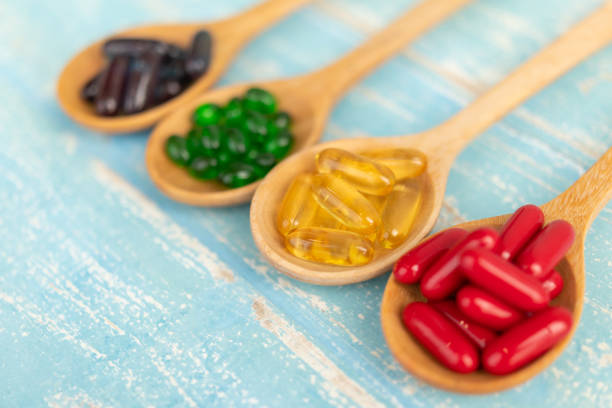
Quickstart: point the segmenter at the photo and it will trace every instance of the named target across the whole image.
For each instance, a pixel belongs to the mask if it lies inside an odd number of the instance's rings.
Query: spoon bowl
[[[93,43],[75,55],[64,68],[59,77],[57,85],[57,97],[60,105],[67,115],[80,124],[89,128],[110,133],[123,133],[141,130],[151,126],[163,117],[185,103],[195,98],[217,81],[231,62],[239,49],[258,32],[310,0],[269,0],[236,16],[212,23],[157,24],[131,28],[117,33],[108,38]],[[102,49],[105,42],[110,38],[139,37],[158,40],[174,44],[187,50],[193,37],[198,30],[207,30],[213,38],[213,48],[210,65],[208,71],[177,96],[161,104],[140,113],[122,116],[107,117],[97,115],[92,104],[81,99],[80,92],[84,85],[103,68],[105,61]]]
[[[167,195],[183,203],[199,206],[223,206],[248,201],[253,194],[259,181],[240,188],[230,189],[215,181],[203,181],[193,178],[186,171],[170,161],[165,153],[165,141],[173,134],[186,134],[192,126],[192,113],[202,103],[216,103],[222,106],[233,97],[243,95],[253,84],[238,84],[211,91],[184,105],[157,126],[151,134],[147,145],[146,164],[149,175],[156,186]],[[315,136],[322,132],[326,119],[326,115],[317,113],[314,107],[306,100],[299,98],[304,94],[295,92],[306,77],[293,79],[267,82],[256,85],[268,90],[278,97],[280,110],[288,112],[292,117],[295,123],[291,130],[294,135],[294,145],[291,151],[298,151],[316,142]]]
[[[540,372],[559,356],[570,340],[576,328],[582,309],[582,302],[578,302],[584,290],[584,279],[578,280],[575,267],[565,257],[556,268],[564,280],[563,290],[550,304],[564,307],[572,313],[573,323],[570,333],[543,356],[513,373],[504,376],[490,374],[481,369],[469,374],[461,374],[448,369],[439,363],[410,333],[404,326],[401,316],[403,309],[409,304],[416,301],[427,302],[421,292],[418,284],[406,285],[399,283],[391,276],[386,286],[381,305],[381,323],[383,332],[391,353],[404,368],[416,377],[436,387],[455,392],[478,394],[496,392],[513,387],[526,381]],[[482,227],[489,227],[499,230],[511,215],[504,215],[462,224],[455,226],[469,231]],[[582,268],[577,268],[584,274],[582,261]]]
[[[252,201],[250,217],[252,234],[256,245],[269,262],[281,272],[299,280],[320,285],[337,285],[355,283],[370,279],[387,271],[400,256],[426,236],[433,226],[441,208],[448,175],[454,159],[466,144],[526,99],[550,83],[585,58],[612,41],[612,26],[608,23],[612,17],[612,2],[607,4],[575,26],[516,70],[505,79],[449,120],[428,131],[408,136],[385,138],[371,138],[338,140],[309,148],[286,160],[271,171],[260,185]],[[283,238],[275,227],[277,207],[285,193],[290,182],[301,173],[314,170],[314,158],[317,152],[329,147],[335,147],[356,153],[381,147],[415,148],[423,152],[428,158],[427,169],[423,176],[424,201],[419,216],[409,236],[398,248],[391,250],[378,250],[373,260],[367,264],[348,268],[301,260],[288,253],[284,246]]]
[[[340,140],[313,146],[287,159],[275,167],[260,184],[251,205],[251,228],[257,246],[270,263],[281,272],[301,281],[322,285],[339,285],[364,281],[377,276],[409,249],[418,243],[422,238],[422,231],[429,232],[433,226],[437,217],[437,209],[441,206],[445,182],[444,163],[438,161],[435,153],[420,142],[428,139],[424,135],[418,134],[406,138],[354,139]],[[293,175],[308,172],[315,172],[315,155],[326,148],[338,148],[356,153],[379,148],[400,148],[408,146],[422,150],[428,157],[428,168],[419,178],[423,191],[422,216],[417,218],[411,233],[401,245],[392,250],[377,250],[372,261],[362,266],[349,268],[340,266],[321,264],[303,260],[295,257],[286,250],[283,237],[278,230],[276,224],[277,205],[282,201],[284,195],[293,179]]]
[[[298,152],[318,141],[330,112],[335,102],[353,83],[400,50],[408,43],[471,0],[425,0],[353,51],[330,65],[312,73],[291,78],[254,84],[240,84],[209,91],[186,104],[158,124],[152,133],[147,146],[146,157],[147,168],[154,183],[163,192],[174,200],[192,205],[205,206],[224,206],[249,202],[260,182],[255,182],[237,189],[228,189],[215,181],[202,181],[191,178],[187,173],[170,162],[165,156],[164,143],[171,134],[183,134],[189,129],[191,114],[198,105],[207,102],[225,103],[235,96],[242,95],[248,88],[256,86],[268,90],[277,97],[280,109],[290,113],[294,121],[292,131],[296,139],[291,153]]]
[[[572,224],[576,233],[574,243],[565,256],[555,268],[560,274],[564,282],[563,290],[550,304],[564,307],[572,314],[573,322],[569,334],[547,352],[532,362],[512,373],[502,376],[490,374],[482,370],[467,374],[461,374],[448,369],[442,365],[416,341],[404,326],[401,317],[403,309],[409,304],[416,301],[425,301],[418,284],[406,285],[397,282],[392,274],[389,279],[381,303],[381,324],[384,335],[392,354],[405,369],[415,376],[434,386],[456,392],[476,394],[495,392],[510,388],[529,380],[550,365],[562,352],[569,343],[578,325],[584,302],[585,280],[584,245],[589,226],[598,213],[612,197],[612,147],[571,187],[559,196],[541,207],[545,217],[545,224],[557,219],[564,219]],[[500,230],[511,214],[464,223],[456,226],[470,231],[483,227],[490,227]]]

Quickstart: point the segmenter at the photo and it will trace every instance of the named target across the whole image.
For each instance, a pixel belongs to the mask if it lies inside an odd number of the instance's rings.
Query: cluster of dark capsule
[[[182,92],[207,71],[211,60],[212,40],[208,31],[199,31],[194,36],[189,49],[186,51],[175,45],[151,39],[135,38],[118,38],[107,41],[103,46],[104,55],[108,58],[107,66],[83,86],[81,97],[92,103],[96,114],[104,116],[130,115],[152,108],[178,95]]]

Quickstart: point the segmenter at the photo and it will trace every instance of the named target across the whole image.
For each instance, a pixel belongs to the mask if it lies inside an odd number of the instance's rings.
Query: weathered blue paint
[[[143,161],[146,132],[112,138],[79,127],[64,116],[54,100],[55,79],[65,61],[82,46],[104,34],[138,22],[219,18],[252,4],[254,0],[214,1],[77,1],[47,2],[6,0],[0,4],[0,87],[4,99],[0,120],[0,407],[46,406],[343,406],[504,407],[519,406],[600,407],[612,405],[612,314],[610,300],[612,284],[612,206],[606,207],[591,228],[586,247],[587,289],[584,314],[570,347],[552,367],[525,385],[503,393],[481,397],[455,395],[434,389],[407,375],[391,358],[381,334],[378,309],[387,276],[349,287],[317,287],[292,281],[270,268],[255,249],[248,228],[248,205],[224,209],[197,209],[174,203],[158,192],[147,177]],[[323,139],[410,133],[430,128],[446,119],[567,28],[600,5],[602,0],[479,1],[457,14],[360,83],[336,106]],[[508,212],[525,202],[544,203],[574,182],[612,143],[612,51],[610,47],[586,61],[483,134],[460,155],[451,173],[444,207],[436,230],[460,221]],[[264,33],[242,52],[221,83],[289,76],[327,64],[417,1],[319,0]]]

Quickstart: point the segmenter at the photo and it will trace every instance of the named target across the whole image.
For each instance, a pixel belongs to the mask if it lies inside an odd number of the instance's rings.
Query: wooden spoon
[[[608,3],[569,31],[520,67],[504,80],[446,122],[426,132],[402,137],[351,139],[339,140],[311,147],[287,159],[275,167],[262,182],[253,199],[250,212],[251,228],[255,243],[271,264],[281,272],[299,280],[321,285],[338,285],[360,282],[382,274],[404,253],[418,243],[431,230],[439,213],[449,172],[454,159],[466,144],[527,98],[538,91],[588,56],[612,40],[612,3]],[[314,171],[314,159],[317,152],[330,147],[335,147],[355,152],[391,147],[419,149],[428,156],[428,168],[421,177],[424,188],[424,198],[420,216],[407,240],[395,250],[378,250],[373,260],[366,265],[355,267],[343,267],[310,262],[294,257],[285,249],[283,236],[276,229],[276,214],[280,203],[290,183],[298,174]]]
[[[612,197],[612,148],[571,187],[559,196],[541,207],[548,222],[558,219],[565,219],[574,226],[576,233],[575,241],[566,256],[556,268],[564,279],[564,288],[558,297],[553,300],[552,304],[566,307],[573,315],[573,325],[569,335],[544,355],[516,372],[502,376],[489,374],[482,370],[469,374],[460,374],[443,367],[424,349],[414,339],[404,327],[401,318],[401,312],[405,306],[414,301],[425,301],[417,285],[401,285],[391,276],[384,292],[381,308],[381,323],[386,340],[393,355],[409,372],[432,385],[452,391],[466,393],[485,393],[494,392],[509,388],[526,381],[540,372],[555,360],[569,343],[572,336],[577,327],[583,306],[585,282],[584,249],[586,235],[590,225],[598,213]],[[497,228],[502,226],[511,215],[508,214],[460,224],[456,227],[472,230],[485,226]]]
[[[71,59],[60,74],[57,86],[57,96],[62,109],[75,121],[87,127],[109,133],[123,133],[146,129],[183,104],[195,98],[217,81],[232,61],[235,53],[254,36],[286,15],[311,0],[268,0],[240,14],[224,20],[208,23],[158,24],[131,28],[115,34],[111,37],[103,39],[85,48]],[[105,58],[102,52],[102,46],[109,38],[122,37],[140,37],[156,39],[174,44],[186,49],[189,45],[194,34],[201,29],[208,30],[213,38],[213,53],[210,67],[204,75],[178,96],[162,104],[137,114],[113,117],[104,117],[96,114],[92,105],[81,98],[80,93],[83,85],[102,69],[105,63]]]
[[[185,105],[157,125],[150,136],[146,153],[146,162],[149,175],[158,188],[172,199],[188,204],[203,206],[225,206],[247,202],[253,195],[258,182],[236,189],[227,189],[215,181],[205,182],[194,179],[183,169],[179,168],[167,158],[164,148],[166,139],[173,134],[184,134],[192,127],[191,117],[195,108],[202,103],[211,102],[223,104],[235,96],[241,95],[250,87],[256,86],[269,90],[279,99],[279,108],[289,112],[294,120],[293,133],[295,137],[294,153],[318,141],[321,135],[328,116],[336,100],[355,82],[428,29],[471,0],[425,0],[399,19],[338,61],[316,72],[292,78],[253,84],[240,84],[209,91]]]

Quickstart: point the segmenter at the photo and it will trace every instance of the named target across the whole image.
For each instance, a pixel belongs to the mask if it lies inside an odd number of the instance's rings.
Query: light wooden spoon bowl
[[[527,98],[534,94],[591,54],[612,41],[612,3],[609,3],[573,28],[520,67],[513,73],[448,121],[429,131],[409,136],[385,138],[372,138],[339,140],[308,148],[282,162],[269,173],[258,188],[251,205],[250,221],[254,241],[262,253],[273,266],[281,272],[301,281],[322,285],[338,285],[360,282],[377,276],[387,271],[398,258],[428,234],[439,214],[450,168],[456,156],[466,144]],[[358,153],[362,151],[384,147],[399,147],[419,149],[428,156],[428,168],[422,177],[424,185],[424,201],[419,218],[410,235],[403,244],[392,250],[378,250],[373,260],[366,265],[353,267],[341,267],[305,261],[293,256],[285,249],[284,239],[276,228],[276,215],[278,207],[291,181],[300,173],[314,170],[314,158],[316,153],[327,147],[335,147]]]
[[[191,127],[191,114],[198,105],[209,102],[224,104],[233,97],[242,95],[248,88],[256,86],[272,92],[278,99],[280,109],[287,111],[293,116],[295,143],[291,153],[297,152],[319,140],[328,116],[335,102],[350,86],[411,41],[471,0],[426,0],[412,9],[403,16],[360,46],[336,62],[316,72],[287,79],[247,84],[233,85],[210,91],[183,105],[155,127],[149,139],[146,152],[147,169],[152,180],[159,189],[174,200],[192,205],[203,206],[223,206],[239,204],[249,201],[259,183],[255,182],[237,189],[229,189],[214,181],[202,181],[194,179],[184,170],[171,163],[166,156],[164,148],[166,139],[174,134],[183,134]]]
[[[515,386],[528,380],[539,373],[555,360],[569,343],[573,334],[577,327],[583,306],[585,285],[584,248],[586,235],[591,222],[612,196],[612,150],[610,148],[598,162],[571,187],[558,197],[541,207],[545,215],[546,223],[558,219],[565,219],[573,225],[576,232],[575,241],[566,256],[556,268],[564,280],[564,287],[559,296],[551,304],[565,307],[572,313],[573,325],[569,334],[553,348],[536,360],[513,373],[501,376],[493,375],[481,370],[468,374],[460,374],[446,368],[436,361],[411,335],[402,324],[401,313],[408,303],[425,300],[421,293],[418,285],[404,285],[397,282],[392,275],[387,283],[381,305],[381,323],[384,335],[392,353],[402,366],[412,374],[430,384],[451,391],[466,393],[487,393],[500,391]],[[482,227],[492,227],[499,230],[511,214],[459,224],[456,227],[472,230]]]
[[[149,175],[159,189],[173,199],[188,204],[206,206],[222,206],[238,204],[249,200],[255,188],[255,183],[237,189],[229,189],[214,181],[206,182],[193,178],[182,168],[170,161],[165,153],[165,144],[168,137],[174,134],[184,135],[191,129],[192,125],[191,117],[196,107],[203,103],[213,103],[224,104],[233,97],[244,93],[252,84],[240,84],[213,90],[183,106],[169,117],[158,124],[149,138],[146,151],[146,164]],[[286,81],[265,82],[260,86],[276,95],[279,101],[279,109],[290,112],[295,124],[292,129],[295,138],[294,151],[300,150],[306,146],[313,143],[312,136],[320,133],[325,123],[325,116],[315,114],[314,107],[310,104],[296,98],[304,93],[296,93],[300,88],[300,80]]]
[[[229,19],[208,23],[160,24],[137,27],[128,29],[96,42],[85,48],[71,59],[60,74],[57,85],[57,97],[61,107],[73,120],[89,128],[110,133],[123,133],[136,131],[148,128],[165,116],[187,102],[195,98],[217,81],[232,61],[239,49],[258,33],[284,16],[311,0],[269,0]],[[194,34],[201,29],[208,30],[213,38],[213,54],[208,71],[200,78],[191,84],[184,92],[164,103],[140,113],[123,116],[107,117],[96,115],[93,105],[83,100],[80,96],[82,87],[103,68],[106,60],[102,51],[102,46],[109,38],[140,37],[161,40],[187,49]]]

